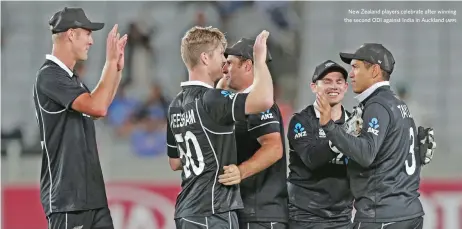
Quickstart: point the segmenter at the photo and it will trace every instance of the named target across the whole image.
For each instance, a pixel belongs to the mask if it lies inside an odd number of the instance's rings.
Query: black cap
[[[324,62],[316,67],[312,78],[312,82],[314,83],[318,80],[320,80],[326,75],[329,73],[334,72],[339,72],[343,75],[345,80],[347,80],[348,76],[348,74],[347,70],[335,62],[331,60],[328,60]]]
[[[390,74],[393,72],[395,61],[391,52],[387,49],[381,44],[375,43],[364,43],[354,54],[348,53],[340,53],[341,58],[345,63],[350,64],[353,59],[364,61],[374,64],[380,65],[381,69],[385,71]]]
[[[242,38],[236,43],[231,47],[226,49],[224,53],[226,57],[229,55],[240,56],[253,61],[253,48],[255,41],[255,40],[250,39],[246,38]],[[270,53],[268,49],[267,52],[266,62],[271,62],[272,58]]]
[[[58,33],[64,32],[72,28],[80,28],[92,31],[100,30],[104,27],[104,23],[91,22],[86,16],[82,8],[71,8],[65,7],[64,9],[54,14],[49,21],[50,28],[53,34]]]

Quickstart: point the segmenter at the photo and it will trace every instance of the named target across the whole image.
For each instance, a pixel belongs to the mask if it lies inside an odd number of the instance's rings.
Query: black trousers
[[[350,229],[352,225],[351,221],[341,222],[316,222],[300,221],[290,220],[289,223],[289,229]]]
[[[178,229],[239,229],[239,225],[237,215],[233,210],[229,212],[215,214],[211,216],[207,217],[187,217],[183,218],[175,219],[176,227]]]
[[[82,211],[64,212],[52,213],[47,217],[48,221],[48,229],[114,229],[113,224],[112,218],[110,214],[110,210],[106,207],[98,209]]]
[[[288,228],[287,224],[279,222],[240,222],[240,229],[288,229]]]
[[[422,229],[423,227],[423,217],[420,217],[412,219],[409,220],[396,222],[382,223],[376,223],[356,222],[354,224],[353,229]]]

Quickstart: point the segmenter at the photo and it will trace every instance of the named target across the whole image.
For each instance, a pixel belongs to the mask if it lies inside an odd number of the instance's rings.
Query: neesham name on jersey
[[[196,120],[194,110],[191,109],[183,113],[177,113],[171,114],[170,124],[171,128],[179,128],[187,126],[196,123]]]

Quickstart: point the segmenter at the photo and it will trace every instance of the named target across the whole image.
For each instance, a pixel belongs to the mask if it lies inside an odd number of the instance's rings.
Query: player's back
[[[355,208],[358,210],[354,219],[363,222],[394,222],[418,217],[424,214],[422,206],[419,197],[420,174],[421,164],[420,157],[414,153],[414,148],[417,143],[417,130],[413,118],[406,105],[403,101],[397,98],[391,90],[383,88],[379,88],[376,92],[376,96],[371,96],[365,104],[366,110],[368,105],[375,103],[381,104],[389,113],[390,119],[385,138],[373,163],[367,168],[363,168],[353,160],[348,167],[351,180],[351,188],[355,198]],[[363,130],[370,132],[378,131],[379,120],[372,118],[372,120],[364,120],[369,126],[368,130]]]
[[[191,85],[183,85],[182,90],[172,102],[169,108],[169,126],[176,141],[178,152],[180,156],[183,168],[182,177],[182,190],[177,198],[175,218],[182,218],[190,216],[209,216],[214,214],[242,208],[243,206],[238,185],[224,186],[218,182],[218,175],[223,173],[223,166],[237,163],[236,145],[234,131],[234,122],[227,120],[212,107],[221,104],[213,99],[218,95],[223,95],[223,91],[193,84]]]

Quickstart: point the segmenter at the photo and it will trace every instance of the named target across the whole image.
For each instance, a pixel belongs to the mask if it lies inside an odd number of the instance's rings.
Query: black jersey
[[[355,199],[354,205],[356,210],[355,221],[360,222],[395,222],[419,217],[424,214],[419,195],[421,161],[420,157],[415,155],[414,148],[417,143],[417,130],[412,116],[405,103],[396,96],[391,90],[388,82],[382,82],[374,85],[357,97],[364,107],[363,116],[364,123],[359,137],[355,137],[346,133],[342,128],[336,125],[331,121],[323,128],[327,135],[328,139],[332,141],[337,148],[350,158],[348,166],[348,171],[350,178],[350,186]]]
[[[259,114],[249,115],[246,122],[236,122],[236,135],[238,154],[238,162],[239,164],[251,158],[261,147],[258,138],[267,134],[276,133],[280,134],[283,147],[283,157],[275,163],[266,169],[256,174],[241,181],[241,192],[244,203],[244,209],[238,211],[239,221],[242,222],[288,222],[287,195],[287,187],[286,183],[287,169],[286,155],[285,153],[284,128],[280,111],[275,103],[272,108]]]
[[[237,158],[236,143],[234,131],[234,122],[246,120],[245,109],[245,101],[248,94],[235,93],[225,90],[215,89],[204,83],[197,81],[190,81],[181,84],[182,90],[171,103],[168,112],[168,128],[167,132],[168,155],[172,158],[181,158],[183,167],[182,178],[182,189],[177,198],[175,218],[194,216],[207,216],[232,210],[243,208],[239,185],[225,186],[218,182],[218,175],[223,173],[223,167],[232,164],[237,164]]]
[[[353,197],[350,191],[347,173],[348,158],[340,152],[332,150],[326,135],[320,126],[319,121],[319,113],[312,104],[299,113],[295,113],[292,118],[289,125],[288,136],[290,155],[288,183],[290,210],[290,216],[292,220],[303,221],[321,222],[328,221],[348,221],[351,219],[353,204]],[[341,125],[348,119],[349,113],[344,111],[341,118],[334,123]]]
[[[40,185],[41,201],[46,215],[57,212],[67,212],[100,208],[107,206],[107,202],[104,182],[97,149],[94,122],[91,117],[72,109],[72,103],[79,95],[90,92],[74,73],[63,64],[60,60],[53,56],[47,54],[47,59],[37,74],[36,82],[33,88],[33,94],[37,121],[39,126],[42,150],[42,163]]]

